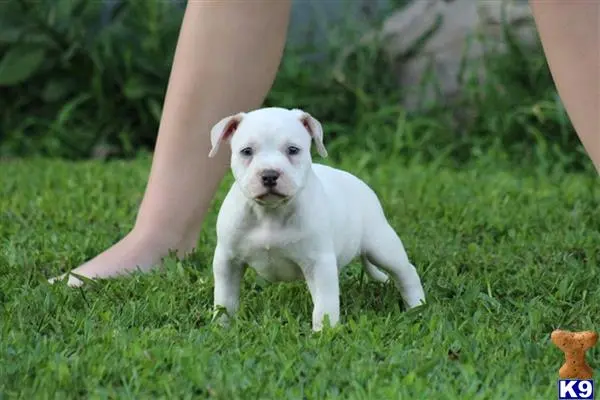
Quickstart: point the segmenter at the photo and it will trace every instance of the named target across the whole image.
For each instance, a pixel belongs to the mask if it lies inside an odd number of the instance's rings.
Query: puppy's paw
[[[321,332],[326,330],[330,330],[340,325],[339,321],[336,321],[332,323],[330,318],[329,315],[325,315],[323,318],[315,319],[313,319],[312,328],[313,332],[318,333],[316,332]]]
[[[425,298],[415,298],[405,302],[407,310],[408,309],[413,309],[422,306],[426,304]]]
[[[215,306],[215,307],[213,311],[212,322],[216,324],[221,327],[225,328],[229,327],[231,322],[231,318],[228,313],[225,307],[221,306]]]
[[[405,291],[402,296],[407,309],[415,308],[426,304],[425,295],[423,290],[420,286]]]

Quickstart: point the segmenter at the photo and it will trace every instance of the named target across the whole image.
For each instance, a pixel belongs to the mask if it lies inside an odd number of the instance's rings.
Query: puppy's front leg
[[[315,332],[322,330],[325,316],[328,316],[331,328],[339,322],[340,307],[339,292],[339,281],[337,263],[336,258],[334,254],[325,254],[317,258],[315,262],[305,267],[304,275],[313,301],[312,328]]]
[[[244,264],[231,258],[224,246],[217,244],[214,255],[213,262],[214,290],[214,307],[216,312],[218,307],[224,307],[229,315],[221,315],[218,321],[221,323],[226,323],[229,317],[233,316],[239,307],[239,303],[241,283],[245,270]]]

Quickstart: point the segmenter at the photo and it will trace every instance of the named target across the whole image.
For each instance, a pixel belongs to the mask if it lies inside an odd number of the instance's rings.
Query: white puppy
[[[225,118],[216,124],[211,131],[212,150],[208,156],[213,157],[222,143],[228,141],[232,149],[231,166],[235,181],[222,204],[217,221],[217,242],[213,262],[215,308],[224,307],[230,316],[238,310],[241,282],[247,265],[251,266],[259,275],[272,282],[305,279],[313,301],[312,327],[314,331],[322,330],[325,315],[333,327],[340,320],[338,271],[360,255],[366,272],[375,280],[385,282],[390,275],[407,306],[413,308],[425,301],[422,285],[414,266],[410,263],[400,239],[388,222],[376,194],[362,181],[349,173],[326,166],[312,163],[310,148],[312,139],[320,156],[326,157],[321,124],[305,111],[278,108],[265,108],[246,113],[242,113]]]

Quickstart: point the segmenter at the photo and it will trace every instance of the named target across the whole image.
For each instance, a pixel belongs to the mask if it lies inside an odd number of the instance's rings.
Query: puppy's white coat
[[[306,112],[279,108],[264,108],[247,113],[242,113],[225,118],[215,125],[211,132],[212,149],[209,156],[214,156],[222,142],[229,141],[232,150],[231,166],[235,181],[222,204],[217,221],[217,242],[213,262],[215,307],[224,307],[231,316],[238,310],[241,282],[246,266],[252,267],[260,275],[272,282],[305,279],[313,301],[312,327],[314,331],[322,330],[325,315],[332,326],[339,322],[339,292],[338,271],[360,255],[366,272],[377,281],[385,282],[390,276],[399,290],[406,305],[411,308],[419,305],[426,300],[416,268],[410,263],[400,239],[388,222],[376,194],[362,181],[349,173],[323,165],[312,163],[310,148],[313,139],[320,156],[327,156],[320,123]]]

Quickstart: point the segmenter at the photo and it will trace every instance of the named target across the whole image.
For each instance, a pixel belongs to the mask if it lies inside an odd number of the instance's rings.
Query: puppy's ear
[[[210,132],[211,144],[212,147],[207,157],[213,157],[217,154],[220,144],[225,141],[228,141],[237,129],[240,123],[245,115],[245,113],[240,113],[230,116],[224,118],[214,125]]]
[[[298,117],[314,141],[315,143],[318,154],[323,157],[327,157],[328,153],[323,143],[323,131],[322,126],[318,120],[313,117],[308,113],[302,110],[298,109],[290,110],[295,113]]]

